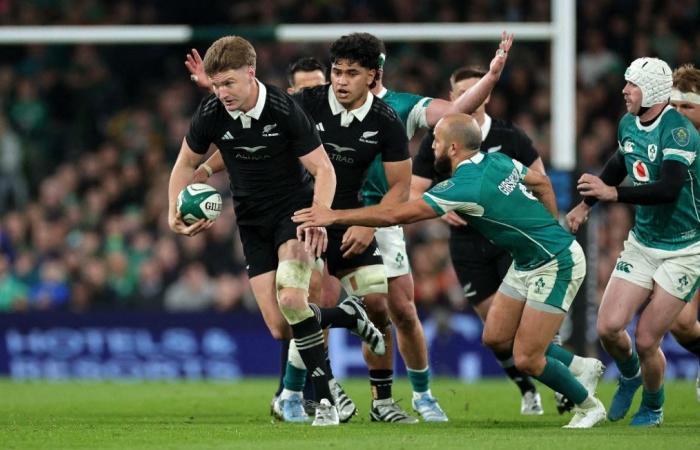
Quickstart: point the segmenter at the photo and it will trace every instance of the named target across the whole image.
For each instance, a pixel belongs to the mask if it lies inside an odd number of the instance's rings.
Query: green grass
[[[433,391],[450,417],[450,423],[407,426],[371,423],[368,417],[369,389],[365,380],[348,380],[343,385],[359,406],[361,412],[347,425],[323,429],[273,422],[269,414],[269,402],[274,384],[272,379],[225,383],[57,383],[0,381],[0,448],[5,449],[112,449],[203,449],[210,448],[243,449],[351,449],[355,450],[446,449],[532,449],[541,448],[564,449],[700,449],[700,404],[696,401],[693,382],[667,383],[665,421],[662,427],[653,429],[632,429],[624,419],[621,423],[608,423],[590,430],[561,430],[569,417],[556,414],[552,393],[545,388],[541,388],[546,411],[544,416],[526,417],[519,415],[519,398],[515,387],[504,381],[487,381],[468,385],[452,379],[439,379],[434,382]],[[395,387],[395,399],[403,398],[402,405],[410,409],[410,388],[402,379]],[[615,386],[608,384],[599,387],[601,400],[608,404]]]

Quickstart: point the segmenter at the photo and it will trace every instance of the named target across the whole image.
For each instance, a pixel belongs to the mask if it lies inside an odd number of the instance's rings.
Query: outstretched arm
[[[334,224],[357,225],[381,227],[417,222],[423,220],[437,217],[436,212],[421,198],[398,204],[381,204],[364,208],[341,210],[334,210],[318,205],[296,211],[292,219],[295,223],[300,223],[301,230],[308,227],[326,226]]]
[[[426,117],[428,125],[432,128],[444,115],[454,113],[471,113],[477,109],[488,97],[498,81],[505,66],[510,48],[511,48],[513,40],[513,34],[509,35],[504,31],[497,51],[490,64],[489,72],[485,75],[470,89],[461,94],[458,98],[451,102],[441,99],[433,99],[426,109]]]

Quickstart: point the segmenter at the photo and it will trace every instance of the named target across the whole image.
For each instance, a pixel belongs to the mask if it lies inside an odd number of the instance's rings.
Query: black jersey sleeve
[[[216,124],[216,116],[219,104],[219,100],[214,95],[210,95],[202,100],[192,117],[189,129],[185,139],[189,147],[195,152],[199,154],[206,154],[212,141],[212,133],[213,128]]]
[[[539,156],[538,152],[534,147],[532,141],[522,129],[514,125],[513,127],[515,131],[515,139],[516,157],[514,158],[527,167],[529,167]]]
[[[617,150],[609,159],[606,163],[599,178],[608,186],[617,186],[624,180],[627,174],[625,165],[624,156]],[[598,201],[598,199],[594,197],[584,197],[584,202],[589,206],[595,205]]]
[[[300,157],[309,153],[321,145],[320,137],[313,121],[307,114],[299,103],[299,98],[289,101],[289,115],[286,122],[290,140],[295,156]]]
[[[384,124],[379,131],[381,139],[381,153],[383,162],[395,162],[410,159],[410,154],[408,148],[408,140],[404,126],[398,117],[393,111],[389,110],[386,114],[382,114]]]
[[[434,179],[436,175],[434,168],[435,156],[432,147],[434,137],[431,129],[422,140],[418,151],[413,160],[412,171],[413,175],[428,179]]]

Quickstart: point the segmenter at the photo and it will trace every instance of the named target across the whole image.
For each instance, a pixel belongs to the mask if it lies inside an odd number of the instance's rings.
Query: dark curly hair
[[[374,35],[367,33],[353,33],[341,37],[332,43],[330,49],[330,58],[331,64],[335,64],[338,60],[346,60],[350,62],[354,62],[367,69],[377,71],[376,80],[379,75],[379,71],[382,67],[384,62],[386,50],[383,42]],[[374,81],[370,88],[374,87]]]

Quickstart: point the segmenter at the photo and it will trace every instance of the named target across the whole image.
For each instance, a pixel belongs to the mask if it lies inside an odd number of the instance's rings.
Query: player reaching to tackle
[[[608,416],[611,421],[621,420],[630,409],[635,392],[643,385],[641,406],[630,422],[634,426],[659,426],[663,420],[665,358],[660,346],[662,338],[692,297],[700,279],[700,203],[697,193],[700,164],[697,160],[700,138],[692,124],[669,105],[672,86],[672,71],[664,61],[654,58],[638,58],[625,71],[626,84],[622,91],[627,112],[620,121],[618,129],[618,149],[606,164],[600,177],[585,173],[578,181],[578,189],[585,199],[567,215],[567,221],[574,232],[586,221],[590,209],[596,201],[632,203],[636,205],[635,224],[628,237],[606,288],[598,314],[598,333],[605,349],[615,361],[621,373],[618,386],[611,403]],[[640,315],[635,329],[636,339],[634,347],[626,329],[640,309]],[[634,186],[618,186],[627,175],[633,182]]]
[[[440,120],[435,128],[434,150],[438,169],[443,173],[452,173],[452,177],[435,186],[421,198],[397,205],[378,205],[354,210],[332,210],[320,204],[297,211],[292,219],[302,228],[335,224],[354,224],[380,227],[431,219],[453,210],[497,245],[510,251],[514,261],[495,298],[485,325],[483,340],[491,349],[503,351],[512,350],[517,368],[564,395],[576,404],[575,413],[567,428],[589,428],[605,420],[605,408],[594,395],[597,377],[580,382],[565,365],[575,364],[575,358],[567,351],[551,343],[564,318],[585,275],[585,259],[581,248],[571,235],[558,224],[553,190],[547,177],[536,171],[530,171],[521,164],[499,153],[485,154],[480,152],[481,131],[474,118],[463,114],[451,114]]]

